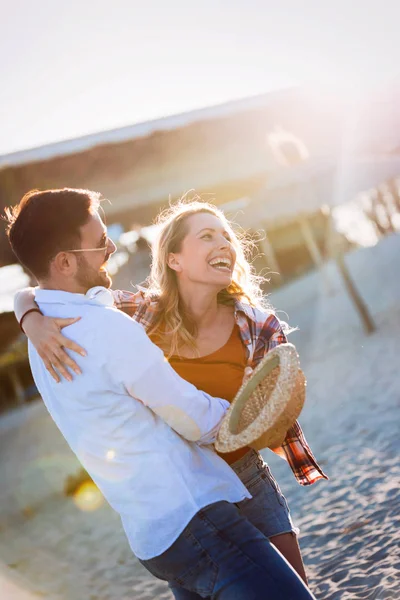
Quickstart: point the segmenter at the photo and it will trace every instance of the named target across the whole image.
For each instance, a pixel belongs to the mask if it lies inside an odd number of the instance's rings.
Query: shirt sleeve
[[[210,444],[215,441],[221,421],[230,404],[225,400],[208,395],[180,377],[171,367],[160,349],[152,343],[141,326],[133,320],[110,308],[113,314],[107,327],[107,353],[109,357],[107,364],[111,377],[124,385],[128,393],[148,407],[185,439],[202,444]]]
[[[284,329],[286,324],[280,322],[278,318],[273,314],[268,318],[267,326],[270,332],[268,343],[267,351],[269,351],[281,344],[287,342],[287,338]]]

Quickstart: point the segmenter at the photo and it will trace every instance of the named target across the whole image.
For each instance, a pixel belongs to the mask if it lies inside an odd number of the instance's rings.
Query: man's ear
[[[53,268],[60,274],[65,276],[74,275],[76,268],[76,258],[69,253],[65,252],[59,252],[53,260]]]
[[[171,252],[168,256],[167,261],[168,266],[173,270],[177,272],[179,272],[182,270],[179,259],[177,255]]]

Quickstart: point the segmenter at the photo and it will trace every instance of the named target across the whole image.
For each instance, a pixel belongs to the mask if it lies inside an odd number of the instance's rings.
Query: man
[[[71,381],[55,382],[33,347],[29,344],[29,358],[35,382],[50,413],[69,444],[111,505],[119,514],[133,552],[155,576],[178,584],[187,599],[187,592],[221,600],[248,600],[265,597],[292,599],[312,598],[310,593],[287,563],[260,532],[240,515],[235,504],[250,496],[246,488],[226,463],[216,455],[211,446],[228,405],[227,401],[211,397],[180,378],[165,360],[161,351],[150,342],[141,326],[114,307],[106,264],[115,247],[99,214],[99,195],[91,191],[67,189],[34,191],[25,195],[18,206],[7,212],[9,240],[17,257],[32,273],[40,284],[35,298],[43,314],[59,317],[76,316],[76,320],[66,329],[68,336],[87,350],[87,356],[78,358],[83,374]]]

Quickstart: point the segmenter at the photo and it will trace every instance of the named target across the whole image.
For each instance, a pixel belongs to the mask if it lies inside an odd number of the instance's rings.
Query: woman
[[[196,201],[188,203],[179,203],[162,214],[158,221],[160,232],[153,250],[153,260],[148,288],[137,293],[114,291],[115,305],[143,325],[151,338],[164,352],[173,368],[184,378],[210,394],[232,400],[241,384],[246,368],[254,368],[267,352],[278,344],[286,341],[285,333],[278,319],[268,307],[263,304],[260,278],[255,277],[245,256],[245,243],[238,239],[222,212],[211,204]],[[297,540],[297,532],[292,523],[286,501],[260,454],[245,448],[222,456],[233,468],[252,494],[253,498],[242,502],[239,509],[280,551],[302,578],[307,581]],[[77,349],[59,333],[59,327],[68,324],[60,320],[52,320],[33,314],[24,323],[24,328],[50,370],[54,367],[65,373],[62,363],[74,368],[74,364],[61,347]],[[283,447],[274,451],[287,459],[300,484],[307,485],[326,477],[317,464],[304,438],[298,423],[289,431]],[[18,294],[19,314],[31,307],[32,297],[28,291]],[[173,588],[176,598],[196,598],[183,589]]]

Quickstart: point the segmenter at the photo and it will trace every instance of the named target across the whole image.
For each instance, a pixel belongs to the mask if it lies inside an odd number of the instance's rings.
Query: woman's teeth
[[[226,272],[230,272],[231,268],[231,261],[227,258],[214,258],[216,259],[212,259],[209,263],[213,268]]]

